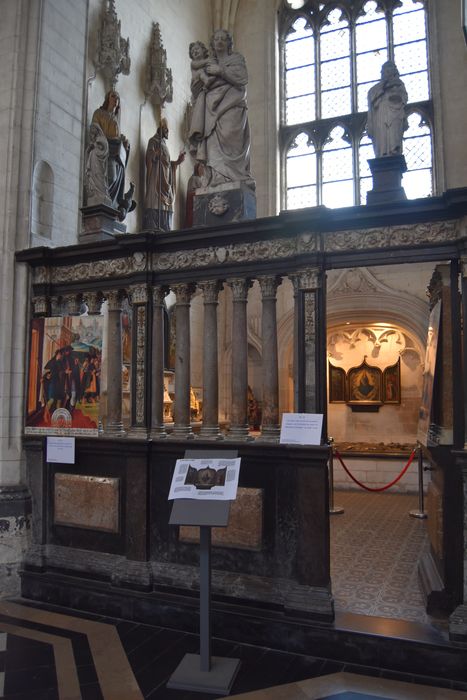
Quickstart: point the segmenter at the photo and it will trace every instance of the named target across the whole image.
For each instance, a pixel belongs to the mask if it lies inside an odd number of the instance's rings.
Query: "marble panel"
[[[120,479],[114,478],[61,473],[55,473],[54,505],[54,524],[97,530],[105,532],[119,533],[120,529],[119,505],[120,501]]]
[[[237,499],[232,502],[228,526],[224,528],[212,528],[212,545],[257,551],[261,550],[262,544],[263,522],[263,489],[238,487]],[[181,526],[179,536],[180,542],[195,543],[199,542],[199,527]]]

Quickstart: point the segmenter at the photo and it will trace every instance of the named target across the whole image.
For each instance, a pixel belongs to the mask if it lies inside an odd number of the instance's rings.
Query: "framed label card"
[[[312,445],[321,445],[321,439],[323,419],[323,414],[297,413],[284,413],[282,417],[282,423],[280,437],[280,443],[287,444]]]

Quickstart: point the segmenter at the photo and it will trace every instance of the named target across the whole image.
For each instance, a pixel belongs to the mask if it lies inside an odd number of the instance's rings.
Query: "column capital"
[[[198,287],[202,290],[203,294],[203,298],[204,304],[218,304],[218,293],[222,290],[223,284],[221,281],[213,279],[214,280],[210,280],[204,281],[198,283]]]
[[[122,311],[122,295],[120,290],[105,290],[105,297],[108,303],[108,311]]]
[[[148,291],[148,285],[144,284],[136,284],[130,286],[129,293],[130,302],[132,305],[137,304],[144,304],[148,303],[149,296]]]
[[[102,293],[98,291],[88,291],[84,293],[84,300],[88,308],[88,315],[99,315],[101,311],[102,301]]]
[[[322,283],[319,268],[307,268],[298,271],[293,275],[294,279],[294,289],[296,283],[298,286],[297,291],[313,291],[321,287]]]
[[[157,306],[160,307],[164,305],[164,300],[166,296],[170,293],[170,288],[165,285],[158,285],[153,287],[152,292],[152,296],[153,306]]]
[[[260,285],[263,300],[270,299],[276,300],[276,294],[278,286],[282,283],[282,277],[274,275],[264,275],[257,278]]]
[[[72,315],[74,316],[79,315],[80,311],[81,304],[81,300],[78,295],[70,294],[62,296],[62,302],[66,304],[68,315]]]
[[[33,314],[36,316],[47,316],[48,314],[49,305],[48,300],[46,296],[35,296],[32,298],[33,310]]]
[[[239,278],[231,278],[227,280],[227,283],[232,290],[233,298],[234,301],[242,301],[246,303],[248,295],[248,290],[252,285],[253,283],[251,279]]]
[[[193,295],[195,291],[196,287],[193,283],[178,283],[170,286],[174,292],[176,296],[176,304],[180,305],[183,304],[189,304]]]

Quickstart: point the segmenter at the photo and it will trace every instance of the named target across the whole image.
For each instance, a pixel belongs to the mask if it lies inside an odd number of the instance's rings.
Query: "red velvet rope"
[[[369,487],[365,485],[353,476],[349,470],[345,465],[340,455],[336,449],[334,452],[345,471],[352,480],[358,485],[362,488],[368,491],[377,492],[385,491],[391,487],[399,481],[406,472],[411,464],[415,456],[416,452],[416,448],[414,448],[411,454],[407,463],[403,469],[397,477],[392,481],[388,484],[382,487],[375,488]]]

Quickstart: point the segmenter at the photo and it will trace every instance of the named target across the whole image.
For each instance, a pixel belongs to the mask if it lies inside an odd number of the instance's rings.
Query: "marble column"
[[[200,437],[211,439],[222,439],[219,427],[219,390],[218,367],[218,331],[217,318],[218,296],[219,292],[222,288],[222,283],[217,280],[208,280],[198,284],[203,293],[204,303],[204,328],[203,351],[203,423],[200,433]]]
[[[148,315],[148,304],[149,298],[147,285],[139,284],[130,286],[130,300],[132,307],[132,360],[131,383],[131,427],[128,435],[137,438],[147,438],[149,430],[149,413],[147,385],[149,354],[148,330],[149,326]]]
[[[467,380],[467,257],[463,257],[461,261],[462,285],[462,307],[463,329],[463,380],[464,402],[464,450],[467,450]],[[465,506],[467,509],[467,502]]]
[[[118,437],[125,435],[122,419],[122,323],[121,319],[122,309],[121,293],[117,290],[106,291],[106,297],[108,304],[107,360],[107,420],[104,434]]]
[[[190,302],[195,288],[193,284],[179,283],[172,286],[172,289],[176,295],[175,312],[176,316],[176,347],[175,370],[174,428],[170,437],[177,439],[190,439],[194,437],[191,427],[190,404],[190,381],[191,377],[190,366],[190,353],[191,349],[190,332]]]
[[[277,287],[281,282],[281,278],[276,276],[259,276],[258,280],[260,285],[262,297],[262,412],[261,440],[277,441],[280,433],[279,420],[279,395],[278,362],[277,324],[276,309],[276,295]]]
[[[243,278],[232,278],[227,281],[232,290],[233,300],[232,323],[232,382],[231,405],[231,418],[228,439],[245,440],[249,438],[248,413],[248,352],[247,329],[247,304],[248,290],[251,285],[251,281]]]
[[[151,437],[154,439],[165,439],[167,436],[164,423],[164,299],[169,291],[169,287],[159,286],[155,286],[153,292],[152,346],[151,398]]]
[[[294,284],[295,313],[294,324],[294,365],[295,403],[297,412],[318,413],[326,413],[326,387],[325,344],[326,340],[325,317],[321,274],[318,268],[308,268],[297,272],[290,276]]]

